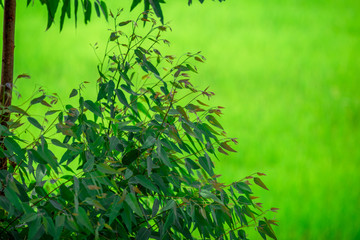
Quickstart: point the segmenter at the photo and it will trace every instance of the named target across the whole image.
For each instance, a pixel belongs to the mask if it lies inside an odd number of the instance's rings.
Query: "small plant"
[[[5,195],[0,197],[1,214],[0,237],[20,239],[68,239],[72,238],[87,239],[247,239],[245,230],[250,226],[255,226],[263,238],[276,238],[271,226],[276,221],[267,219],[264,214],[272,209],[263,211],[260,203],[255,202],[249,180],[263,188],[267,189],[259,177],[265,174],[257,173],[228,185],[219,182],[214,170],[213,158],[219,153],[235,152],[230,144],[236,143],[236,139],[227,137],[222,126],[217,119],[221,114],[222,107],[210,107],[205,101],[215,94],[206,89],[198,90],[191,79],[198,71],[193,62],[204,62],[205,58],[198,53],[188,53],[179,58],[161,52],[159,47],[170,43],[161,36],[170,26],[159,25],[149,12],[135,20],[119,21],[120,11],[115,15],[110,14],[116,28],[111,31],[104,55],[98,67],[99,76],[96,100],[84,99],[83,94],[85,83],[70,92],[70,98],[78,97],[78,106],[65,105],[65,111],[50,110],[44,115],[49,116],[59,115],[46,128],[26,110],[13,106],[2,109],[16,114],[10,125],[12,131],[2,127],[1,131],[6,149],[0,153],[12,162],[11,167],[0,172],[1,190]],[[42,132],[30,143],[12,132],[25,122],[24,118]],[[40,103],[49,107],[57,102],[57,97],[44,94],[32,100],[29,106]],[[57,148],[63,148],[64,152],[60,158],[53,151]],[[55,136],[50,130],[56,126]],[[141,27],[145,23],[146,33]]]

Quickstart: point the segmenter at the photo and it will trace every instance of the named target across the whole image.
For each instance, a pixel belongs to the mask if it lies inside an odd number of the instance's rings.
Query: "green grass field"
[[[263,179],[270,191],[254,187],[264,203],[264,208],[277,207],[281,209],[275,216],[281,225],[275,229],[279,239],[348,239],[360,239],[360,218],[358,214],[360,194],[360,77],[359,73],[360,61],[360,2],[353,0],[277,0],[269,1],[259,0],[227,1],[221,4],[207,0],[203,6],[197,3],[188,8],[185,0],[170,1],[164,6],[165,20],[170,22],[174,32],[167,34],[172,46],[169,51],[179,55],[184,52],[201,50],[207,58],[207,63],[199,66],[198,85],[209,86],[216,94],[211,103],[226,107],[222,121],[229,135],[238,138],[237,153],[222,157],[216,164],[224,182],[234,181],[255,172],[263,172],[268,175]],[[18,80],[18,89],[24,97],[30,96],[36,86],[43,86],[50,92],[58,92],[65,103],[72,88],[76,88],[83,81],[89,81],[88,94],[93,94],[97,75],[97,61],[90,44],[105,44],[108,34],[105,21],[94,21],[85,28],[81,20],[76,30],[72,19],[67,23],[63,32],[59,34],[59,23],[45,33],[46,21],[45,9],[37,7],[24,8],[25,3],[18,1],[15,74],[27,73],[31,75],[31,80]],[[251,235],[253,239],[260,239],[258,235]]]

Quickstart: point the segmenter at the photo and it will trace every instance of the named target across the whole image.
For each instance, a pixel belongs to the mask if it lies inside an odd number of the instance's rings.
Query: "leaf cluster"
[[[84,23],[87,24],[91,19],[92,11],[96,13],[97,17],[104,16],[107,21],[108,19],[108,8],[105,1],[101,0],[40,0],[41,4],[46,6],[48,14],[47,29],[51,27],[55,20],[55,15],[61,7],[60,24],[60,31],[62,30],[64,22],[66,18],[71,18],[71,14],[73,13],[75,24],[77,24],[78,18],[78,11],[82,12],[84,16]],[[164,23],[164,15],[160,4],[165,4],[165,0],[132,0],[130,11],[143,2],[144,12],[148,12],[152,8],[158,18],[160,18],[161,22]],[[35,0],[27,0],[27,5],[29,5]],[[191,5],[193,1],[192,0],[188,0],[188,5]],[[0,0],[0,6],[4,7],[3,6],[3,0]],[[199,0],[200,3],[202,3],[206,0]],[[220,3],[226,0],[218,0]],[[143,17],[147,18],[147,14]]]
[[[52,108],[57,102],[56,96],[44,94],[31,100],[27,110],[14,106],[1,110],[10,112],[14,115],[10,130],[0,126],[6,149],[0,151],[0,157],[7,157],[13,164],[0,172],[0,188],[4,195],[0,197],[0,235],[18,239],[63,239],[74,238],[115,239],[247,239],[245,230],[250,226],[254,226],[263,238],[277,239],[271,226],[277,223],[263,216],[267,213],[278,209],[264,210],[253,195],[249,180],[267,190],[260,177],[265,174],[256,173],[242,180],[227,185],[218,181],[219,175],[215,175],[213,159],[220,153],[225,154],[236,151],[230,146],[237,141],[227,136],[219,121],[222,107],[211,107],[203,102],[215,94],[207,89],[201,90],[195,87],[192,78],[198,72],[194,62],[204,62],[205,58],[199,53],[187,53],[178,58],[160,51],[160,46],[170,44],[161,35],[171,27],[159,24],[150,11],[141,14],[137,20],[120,21],[121,11],[110,17],[114,22],[114,29],[110,31],[104,55],[98,67],[99,76],[96,99],[84,99],[83,93],[86,82],[71,91],[69,97],[78,99],[76,107],[68,103],[61,112]],[[31,142],[14,133],[23,124],[30,124],[38,129]],[[42,123],[29,113],[30,106],[41,104],[49,108]],[[145,34],[138,26],[147,21]],[[55,149],[63,149],[61,157],[55,153]],[[52,123],[47,123],[48,117],[53,117]],[[51,129],[55,129],[57,133],[50,135]]]

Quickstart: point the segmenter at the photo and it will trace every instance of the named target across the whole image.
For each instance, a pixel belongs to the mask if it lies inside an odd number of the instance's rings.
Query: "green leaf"
[[[160,4],[159,5],[159,0],[149,0],[150,3],[156,15],[156,16],[160,18],[161,23],[164,23],[164,19]]]
[[[101,209],[105,211],[107,210],[102,206],[100,202],[95,199],[93,199],[89,197],[85,199],[85,202],[92,206],[97,207],[95,208]]]
[[[169,158],[168,154],[165,150],[164,148],[163,148],[159,145],[157,149],[157,152],[159,157],[166,166],[171,167],[173,166],[170,161]]]
[[[43,233],[43,231],[40,231],[40,230],[42,226],[41,222],[41,218],[39,217],[34,221],[30,222],[28,226],[29,226],[28,239],[40,239]]]
[[[147,109],[142,103],[138,102],[137,105],[138,110],[143,113],[150,119],[152,118]]]
[[[186,166],[192,169],[197,170],[195,169],[200,169],[199,165],[195,163],[192,159],[188,158],[185,159]]]
[[[21,210],[22,210],[22,205],[18,195],[10,188],[7,188],[4,190],[5,196],[11,203],[12,204],[14,205],[16,209]]]
[[[176,207],[176,203],[173,199],[169,199],[171,200],[168,200],[166,205],[161,209],[159,213],[164,213],[162,212],[168,211],[168,210]]]
[[[151,234],[151,230],[148,229],[144,227],[143,227],[138,230],[138,231],[135,239],[138,240],[148,240],[150,238]]]
[[[123,131],[134,132],[139,132],[143,129],[142,128],[135,126],[123,126],[119,128],[119,129]]]
[[[103,173],[108,174],[118,174],[125,170],[127,168],[121,168],[115,169],[104,163],[102,163],[95,165],[97,166],[97,170],[98,170]]]
[[[85,107],[96,115],[102,118],[102,113],[100,109],[95,103],[90,100],[86,100],[84,103],[84,105]]]
[[[117,25],[120,26],[124,26],[130,23],[131,22],[133,21],[129,20],[127,21],[121,22]]]
[[[98,2],[94,1],[94,6],[97,16],[100,17],[100,8]]]
[[[63,215],[57,215],[55,219],[55,237],[56,235],[55,239],[60,239],[61,234],[64,226],[65,220],[65,216]]]
[[[144,143],[141,148],[144,149],[146,149],[152,147],[155,143],[156,139],[152,136],[149,136]]]
[[[224,130],[220,123],[217,121],[215,117],[211,115],[207,115],[206,118],[209,122],[211,124],[223,130]]]
[[[133,84],[127,75],[127,74],[121,71],[120,70],[120,75],[123,80],[124,78],[124,80],[129,86],[133,86]]]
[[[188,122],[189,120],[189,119],[185,111],[181,106],[177,106],[176,109]]]
[[[11,106],[8,107],[9,111],[13,113],[18,113],[24,115],[29,116],[24,110],[16,106],[11,105]]]
[[[63,3],[63,5],[61,10],[60,25],[60,31],[62,30],[65,18],[65,16],[67,13],[69,17],[70,9],[70,0],[64,0]]]
[[[148,61],[144,61],[144,64],[148,70],[155,74],[155,75],[158,79],[160,76],[160,74],[156,68],[152,63]]]
[[[174,224],[175,218],[174,212],[175,211],[171,210],[168,215],[163,228],[165,232],[166,231],[167,231],[170,226]]]
[[[69,98],[71,98],[77,95],[78,93],[79,92],[75,89],[73,89],[69,96]]]
[[[112,223],[119,214],[118,214],[123,206],[122,202],[119,196],[116,196],[114,199],[113,203],[111,204],[111,208],[109,218],[109,225],[113,224]],[[122,194],[126,194],[125,192]]]
[[[263,237],[264,239],[267,239],[265,238],[267,237],[264,238],[264,236],[261,234],[265,234],[271,238],[275,240],[277,239],[277,238],[274,233],[270,226],[267,223],[267,222],[261,220],[260,219],[259,224],[257,228],[259,232]]]
[[[156,198],[155,198],[152,209],[152,213],[151,218],[154,218],[156,215],[159,209],[159,207],[160,201]]]
[[[129,108],[130,108],[130,106],[127,101],[127,100],[124,94],[120,89],[116,89],[115,92],[120,102],[125,106]]]
[[[84,21],[86,25],[90,20],[91,16],[92,5],[90,1],[91,0],[82,0],[84,1],[83,3],[84,17]]]
[[[130,10],[131,11],[142,1],[140,0],[133,0]]]
[[[4,143],[6,147],[11,153],[20,154],[22,153],[22,149],[18,143],[13,139],[9,137],[7,137],[6,139],[5,137]]]
[[[34,98],[30,103],[30,105],[34,105],[35,104],[40,103],[44,100],[46,96],[44,95],[41,96],[36,98]]]
[[[103,1],[101,1],[100,4],[101,9],[106,20],[107,22],[108,20],[108,12],[106,3]]]
[[[137,175],[135,178],[137,182],[143,186],[144,187],[150,190],[151,191],[155,191],[153,192],[159,193],[158,189],[156,187],[151,181],[151,180],[147,178],[143,175]]]
[[[269,190],[266,186],[262,181],[260,178],[256,177],[254,179],[254,183],[263,188],[267,190]]]
[[[214,201],[222,205],[223,205],[223,203],[216,195],[209,191],[205,189],[201,189],[200,194],[202,197],[207,198],[213,199]]]
[[[125,200],[126,202],[135,213],[141,217],[143,216],[140,208],[138,204],[137,199],[134,193],[128,193],[130,194],[126,195]]]
[[[48,14],[48,18],[47,29],[49,29],[54,21],[55,17],[55,14],[57,10],[59,2],[59,0],[41,0],[41,3],[46,5],[47,7]]]
[[[236,187],[234,188],[240,192],[238,193],[241,193],[252,194],[252,190],[250,188],[246,183],[242,182],[236,182],[238,183],[234,183],[233,186]]]
[[[43,222],[42,222],[46,233],[54,237],[55,237],[56,229],[55,231],[55,226],[53,220],[49,217],[44,217],[42,218]]]
[[[89,218],[89,217],[86,212],[82,207],[79,207],[78,209],[79,213],[78,211],[78,216],[76,216],[77,219],[80,224],[85,227],[92,233],[94,232],[94,230]]]
[[[51,111],[47,111],[45,114],[47,117],[47,115],[51,115],[55,113],[61,111],[59,110],[49,110]]]
[[[199,157],[199,163],[207,173],[211,176],[215,175],[214,174],[212,167],[212,163],[209,161],[212,161],[204,157]]]
[[[31,117],[27,117],[28,121],[34,126],[38,128],[43,131],[44,131],[43,127],[41,125],[37,120]]]

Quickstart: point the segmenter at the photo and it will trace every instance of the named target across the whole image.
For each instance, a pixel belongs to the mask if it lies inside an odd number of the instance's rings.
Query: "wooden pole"
[[[5,0],[4,10],[3,33],[3,42],[2,63],[1,76],[0,99],[2,107],[7,107],[11,105],[13,84],[14,55],[14,51],[15,45],[14,41],[15,33],[15,24],[16,4],[16,0]],[[10,112],[3,112],[0,117],[1,124],[7,128],[9,127],[7,122],[9,121],[10,117]],[[6,157],[0,157],[0,170],[7,169],[7,161]],[[1,135],[0,142],[1,148],[5,151],[4,139]]]

